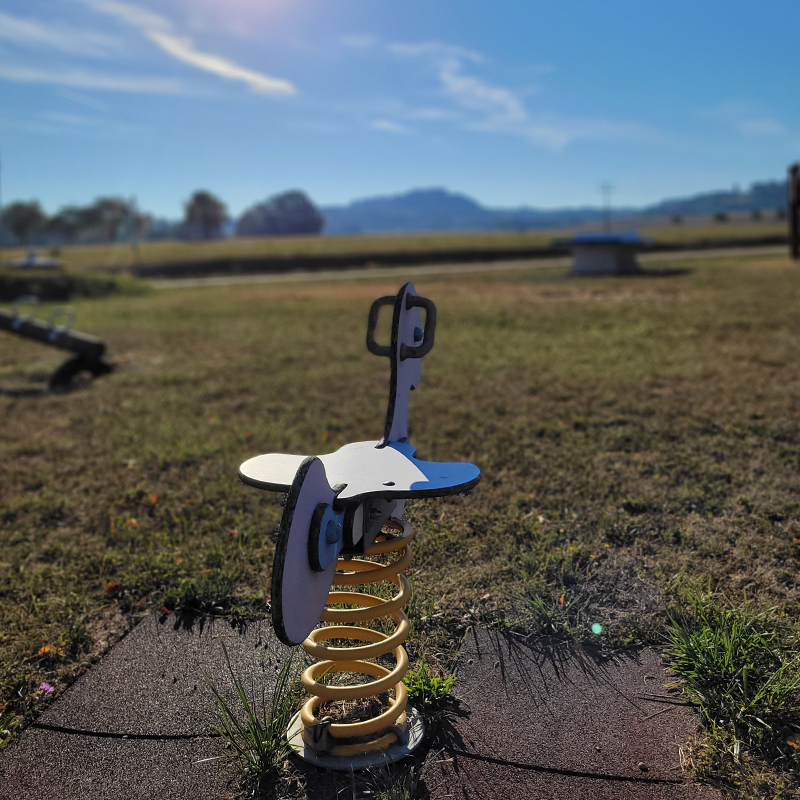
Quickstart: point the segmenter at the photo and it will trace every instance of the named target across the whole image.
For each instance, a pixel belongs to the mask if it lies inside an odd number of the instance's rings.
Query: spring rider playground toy
[[[408,394],[419,385],[422,358],[433,348],[437,309],[429,299],[417,296],[413,285],[407,282],[396,296],[381,297],[373,303],[368,316],[367,347],[371,353],[391,359],[389,402],[382,439],[348,444],[333,453],[317,456],[266,454],[247,460],[239,469],[241,481],[256,488],[288,493],[278,533],[272,576],[271,618],[278,638],[288,645],[301,644],[308,655],[320,660],[304,671],[301,681],[310,697],[289,726],[290,744],[301,757],[322,767],[349,770],[403,758],[421,741],[424,730],[420,715],[408,708],[403,678],[408,669],[408,657],[403,645],[411,628],[404,610],[411,597],[411,585],[402,573],[411,565],[413,529],[403,518],[404,500],[452,495],[469,491],[480,480],[480,470],[472,464],[419,461],[408,438]],[[339,723],[316,713],[328,701],[363,701],[391,691],[388,709],[366,721]],[[378,345],[374,335],[381,307],[393,307],[390,345]],[[338,687],[321,682],[332,672],[371,676],[374,681]],[[351,588],[391,580],[398,590],[390,600]],[[390,635],[358,624],[390,617],[396,627]],[[395,660],[392,670],[375,661],[391,653]],[[364,642],[358,646],[331,646],[337,640]],[[424,330],[420,308],[425,310]],[[332,624],[317,628],[318,621]]]

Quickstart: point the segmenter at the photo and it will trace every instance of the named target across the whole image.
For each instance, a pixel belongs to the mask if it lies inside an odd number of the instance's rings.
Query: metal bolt
[[[422,341],[424,333],[421,327],[417,326],[414,330],[414,341],[417,342]]]
[[[326,529],[326,544],[335,544],[339,542],[342,536],[342,526],[334,520],[329,520]]]

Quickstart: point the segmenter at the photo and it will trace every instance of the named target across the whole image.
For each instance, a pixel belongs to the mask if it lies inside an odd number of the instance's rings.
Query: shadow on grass
[[[659,278],[683,276],[691,274],[695,271],[689,268],[669,267],[665,267],[661,268],[647,268],[632,277],[649,278]]]
[[[681,267],[669,267],[657,268],[649,267],[637,272],[600,273],[596,274],[587,273],[573,275],[569,273],[566,277],[570,280],[576,278],[607,279],[630,278],[663,278],[685,276],[693,273],[694,269]]]
[[[20,387],[10,388],[0,387],[0,396],[17,397],[41,397],[50,394],[50,391],[45,387]]]
[[[43,377],[38,375],[28,378],[29,383],[41,383],[45,385],[32,386],[0,387],[0,396],[17,397],[43,397],[56,394],[73,394],[92,388],[95,378],[81,376],[68,383],[55,386],[50,385],[51,374],[47,373]]]

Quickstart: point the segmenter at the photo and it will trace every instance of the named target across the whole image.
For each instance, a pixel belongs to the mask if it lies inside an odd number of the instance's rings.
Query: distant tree
[[[137,237],[144,237],[148,232],[153,224],[154,220],[152,214],[144,212],[137,212],[132,215],[131,230]]]
[[[321,233],[324,226],[324,218],[312,201],[302,192],[296,190],[277,195],[262,203],[253,206],[244,213],[237,224],[236,234],[240,236],[296,235],[313,235]]]
[[[74,242],[82,226],[82,209],[76,206],[65,206],[58,211],[55,215],[48,220],[46,228],[48,232],[68,243]]]
[[[714,221],[720,223],[724,223],[728,222],[728,214],[724,212],[718,212],[713,215]]]
[[[787,216],[787,213],[785,208],[780,207],[775,210],[775,218],[778,220],[785,220]]]
[[[96,225],[99,229],[103,241],[111,242],[116,240],[121,226],[125,223],[129,215],[128,203],[125,199],[110,197],[102,197],[97,199],[90,208],[92,215],[96,221]]]
[[[762,213],[760,209],[754,209],[751,213],[751,218],[755,221],[761,220],[762,218]]]
[[[229,219],[225,204],[209,192],[200,190],[195,192],[185,206],[185,224],[190,230],[194,228],[199,230],[203,238],[208,239],[214,238],[218,233],[223,223]]]
[[[114,242],[118,237],[120,232],[130,215],[127,201],[121,198],[109,197],[99,197],[89,206],[65,206],[48,221],[47,231],[61,238],[70,244],[78,239],[93,241]]]
[[[22,244],[26,245],[31,234],[38,229],[43,227],[47,219],[38,201],[23,202],[17,201],[6,206],[0,215],[0,222],[7,227]]]
[[[677,214],[673,215],[671,219],[673,224],[678,225],[682,224],[683,222],[683,218],[681,215]]]

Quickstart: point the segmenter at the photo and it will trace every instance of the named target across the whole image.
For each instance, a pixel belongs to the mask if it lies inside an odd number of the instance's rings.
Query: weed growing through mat
[[[21,724],[20,720],[16,718],[12,711],[6,711],[4,707],[0,707],[0,749],[10,742],[14,734]]]
[[[427,718],[435,720],[452,708],[457,702],[451,693],[457,679],[453,676],[447,677],[430,675],[424,658],[416,670],[409,670],[404,677],[403,681],[406,686],[409,699],[419,710]]]
[[[679,677],[689,699],[698,705],[709,734],[706,757],[714,772],[736,785],[744,779],[737,772],[752,772],[752,765],[741,766],[743,761],[760,760],[781,771],[796,770],[800,763],[795,743],[800,726],[800,658],[796,651],[797,633],[772,610],[757,612],[745,605],[737,608],[721,608],[715,598],[700,594],[692,599],[689,611],[671,618],[666,649],[673,670]]]
[[[227,649],[222,643],[226,664],[233,683],[237,704],[230,704],[212,682],[208,682],[217,704],[220,724],[215,729],[232,750],[232,755],[242,769],[245,785],[252,790],[252,794],[255,798],[276,781],[281,766],[290,752],[286,731],[300,695],[296,687],[295,649],[293,649],[276,676],[271,699],[267,698],[267,688],[262,681],[260,691],[252,686],[249,695],[241,678],[236,675],[232,667]]]
[[[353,800],[359,797],[371,800],[414,800],[422,796],[429,796],[421,794],[421,774],[418,765],[402,761],[396,764],[388,763],[382,766],[370,767],[360,777],[360,783],[364,786],[358,795],[354,785],[352,794]]]

